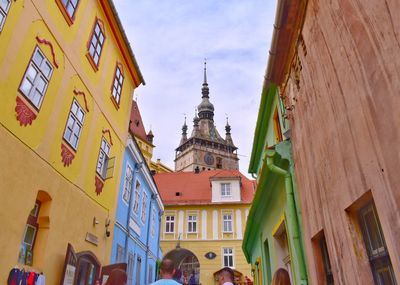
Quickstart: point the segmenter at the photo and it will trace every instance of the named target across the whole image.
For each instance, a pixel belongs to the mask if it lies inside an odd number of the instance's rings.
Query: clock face
[[[214,156],[213,158],[212,154],[208,153],[206,153],[204,157],[204,160],[207,165],[211,165],[214,164]]]

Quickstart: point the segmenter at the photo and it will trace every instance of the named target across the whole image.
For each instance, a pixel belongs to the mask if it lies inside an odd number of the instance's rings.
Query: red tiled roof
[[[251,180],[242,174],[237,170],[211,170],[207,171],[201,171],[200,173],[190,172],[157,173],[154,177],[164,205],[191,204],[211,204],[212,194],[210,179],[217,178],[231,178],[236,177],[241,179],[241,195],[242,201],[239,203],[251,203],[255,192],[255,180]],[[176,192],[180,192],[181,196],[176,196]]]
[[[134,134],[134,135],[147,142],[147,137],[139,109],[136,101],[133,101],[130,118],[131,123],[130,124],[129,128],[130,132]]]

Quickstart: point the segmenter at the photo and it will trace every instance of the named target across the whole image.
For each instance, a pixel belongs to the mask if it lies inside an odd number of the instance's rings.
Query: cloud
[[[182,123],[186,112],[190,134],[194,109],[201,101],[201,87],[203,79],[203,58],[207,57],[207,74],[210,91],[210,100],[215,106],[215,123],[220,134],[224,137],[225,132],[226,114],[228,114],[234,142],[239,148],[240,168],[243,173],[247,173],[263,80],[275,15],[275,1],[267,0],[147,0],[114,0],[116,7],[146,82],[146,86],[140,87],[135,91],[146,129],[149,130],[150,124],[155,137],[154,159],[161,158],[162,162],[173,168],[176,148],[180,140]]]

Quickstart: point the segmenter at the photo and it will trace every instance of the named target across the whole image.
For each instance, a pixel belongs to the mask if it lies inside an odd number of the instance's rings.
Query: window
[[[232,225],[232,214],[228,213],[224,213],[223,216],[223,231],[226,232],[233,232]]]
[[[133,171],[131,167],[127,164],[126,168],[123,195],[122,197],[124,201],[128,204],[129,204],[129,201],[131,193],[133,178]]]
[[[334,281],[331,267],[328,250],[327,251],[327,246],[325,237],[323,236],[319,241],[319,246],[321,251],[324,269],[325,270],[325,274],[326,284],[329,285],[333,285],[334,283]]]
[[[11,4],[11,1],[9,0],[0,0],[0,31],[1,31],[4,25],[5,21],[6,18]]]
[[[76,150],[84,121],[85,113],[75,99],[74,99],[71,107],[67,123],[64,134],[64,138],[69,144],[72,148]]]
[[[53,68],[51,64],[40,49],[39,47],[36,47],[33,54],[19,88],[19,90],[33,105],[37,110],[39,110],[43,101],[44,96],[47,89],[48,84],[52,74]]]
[[[79,0],[61,0],[61,2],[70,19],[73,19],[75,14],[76,9],[79,3]]]
[[[218,169],[222,169],[222,158],[220,157],[216,157],[216,168]]]
[[[142,202],[142,206],[141,219],[144,224],[146,219],[147,197],[147,193],[145,192],[143,193]]]
[[[39,200],[36,200],[35,204],[28,217],[24,232],[19,255],[18,262],[22,264],[32,265],[32,260],[33,250],[39,226],[37,222],[40,208],[41,204]]]
[[[110,146],[103,136],[101,143],[96,171],[102,177],[100,178],[106,179],[107,169],[107,165],[109,158]]]
[[[140,182],[138,181],[136,181],[135,192],[135,197],[133,207],[133,212],[137,215],[139,210],[139,206],[140,192]]]
[[[223,267],[232,267],[234,266],[233,259],[233,249],[231,248],[223,248]]]
[[[124,78],[122,71],[122,66],[118,65],[116,67],[113,83],[111,90],[112,90],[112,95],[117,105],[119,106],[122,89]]]
[[[141,283],[141,262],[142,260],[140,256],[137,257],[136,275],[136,285],[142,284]]]
[[[88,52],[91,60],[92,60],[94,64],[96,69],[98,68],[99,62],[105,39],[103,26],[98,19],[96,21],[91,37],[88,48]]]
[[[367,253],[374,278],[375,284],[379,285],[384,284],[386,285],[397,284],[390,259],[381,227],[374,204],[372,202],[362,208],[358,212],[364,241],[367,251]]]
[[[231,184],[229,183],[221,183],[221,196],[222,198],[226,198],[231,197]]]
[[[151,236],[154,237],[155,233],[156,216],[156,211],[154,207],[152,210],[152,217],[151,232]]]
[[[134,265],[135,261],[134,258],[134,254],[131,252],[129,252],[128,256],[127,273],[127,285],[133,285],[133,281]]]
[[[168,233],[174,233],[174,227],[175,217],[173,216],[166,216],[165,228],[165,232]]]
[[[125,252],[124,247],[118,244],[117,243],[116,258],[116,263],[119,263],[124,262],[124,256]]]
[[[190,233],[197,233],[197,215],[188,215],[188,230],[186,230]]]
[[[153,270],[153,265],[150,264],[149,266],[148,275],[148,284],[150,284],[154,281],[153,278],[153,274],[154,268]]]

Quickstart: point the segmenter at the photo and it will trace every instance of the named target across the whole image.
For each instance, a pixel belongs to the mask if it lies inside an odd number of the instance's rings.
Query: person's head
[[[175,271],[174,264],[172,260],[168,259],[164,259],[161,264],[160,269],[160,274],[162,279],[173,279],[173,278]]]
[[[275,273],[273,277],[272,284],[273,285],[291,285],[290,280],[290,278],[287,270],[282,268],[279,268]]]
[[[185,271],[184,269],[183,274],[186,278],[188,274],[187,270],[186,269]]]
[[[107,280],[106,285],[125,285],[127,281],[127,276],[126,272],[120,269],[113,269],[110,274]]]
[[[218,284],[223,284],[226,282],[233,282],[234,280],[234,273],[232,269],[228,267],[225,267],[219,271],[218,276]]]

